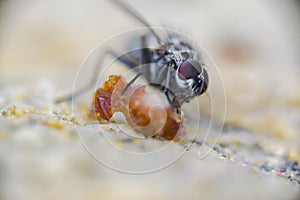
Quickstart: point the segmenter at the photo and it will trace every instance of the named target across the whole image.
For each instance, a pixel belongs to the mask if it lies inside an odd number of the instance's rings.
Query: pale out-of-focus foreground
[[[72,90],[72,85],[79,66],[94,47],[112,35],[141,26],[109,2],[103,0],[49,1],[27,0],[23,1],[11,0],[0,0],[0,191],[0,199],[112,199],[116,198],[147,199],[157,198],[170,199],[182,198],[209,199],[299,199],[300,171],[300,50],[300,16],[299,1],[294,0],[282,1],[277,0],[217,1],[194,0],[178,1],[136,1],[129,1],[154,24],[177,30],[200,41],[218,66],[224,81],[227,98],[226,129],[221,137],[219,146],[227,159],[220,159],[219,155],[210,155],[204,160],[199,160],[195,152],[188,152],[172,166],[155,173],[137,176],[119,173],[105,167],[97,162],[85,151],[72,128],[72,124],[61,118],[49,115],[49,110],[58,110],[67,116],[72,112],[68,103],[55,107],[48,99]],[[32,113],[21,110],[27,106],[43,113],[32,117]],[[208,112],[204,105],[203,112]]]

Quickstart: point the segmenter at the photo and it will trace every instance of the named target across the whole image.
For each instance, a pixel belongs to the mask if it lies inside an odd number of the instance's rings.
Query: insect
[[[128,87],[136,81],[141,76],[145,78],[150,84],[161,89],[164,93],[171,106],[176,109],[177,113],[180,113],[180,108],[183,103],[187,103],[193,98],[202,94],[207,90],[209,79],[207,71],[205,68],[206,65],[201,62],[201,57],[199,53],[193,49],[192,45],[185,42],[177,35],[172,34],[167,36],[166,38],[161,37],[145,18],[133,7],[128,2],[121,0],[113,0],[112,2],[116,5],[121,8],[138,21],[148,28],[149,33],[139,37],[138,40],[132,43],[136,44],[135,50],[120,56],[118,53],[111,50],[107,50],[104,56],[109,55],[116,57],[118,61],[119,61],[129,68],[134,68],[138,74],[129,82],[122,93],[123,95]],[[90,84],[73,94],[73,98],[91,87],[97,78],[98,69],[95,69],[94,78],[92,78]],[[55,102],[60,102],[72,98],[72,96],[60,98]],[[135,66],[146,66],[141,68]],[[149,46],[154,47],[156,48],[149,48]]]

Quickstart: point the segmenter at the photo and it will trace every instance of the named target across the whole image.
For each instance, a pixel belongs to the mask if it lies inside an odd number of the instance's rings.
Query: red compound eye
[[[179,77],[183,80],[189,79],[197,76],[201,73],[202,69],[201,65],[196,61],[192,60],[186,60],[180,65],[178,70],[179,74]]]

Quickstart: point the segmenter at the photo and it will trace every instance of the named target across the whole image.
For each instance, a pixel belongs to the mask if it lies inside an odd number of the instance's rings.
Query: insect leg
[[[121,96],[123,96],[129,87],[131,85],[132,85],[141,74],[139,73],[126,85],[121,94]]]
[[[130,15],[141,23],[150,30],[153,35],[156,39],[159,44],[162,44],[162,40],[161,39],[154,29],[153,29],[151,25],[142,14],[137,11],[128,1],[122,0],[111,0],[111,2],[125,11]]]
[[[172,101],[172,104],[171,104],[176,110],[176,112],[180,117],[181,113],[181,105],[177,97],[175,96]]]
[[[173,99],[172,101],[169,94],[170,90],[169,89],[165,89],[165,92],[164,93],[169,103],[172,107],[173,108],[175,109],[177,114],[180,115],[181,115],[181,110],[180,103],[176,97],[176,95]]]
[[[100,71],[100,67],[103,60],[109,55],[115,58],[122,63],[129,67],[133,67],[136,66],[135,60],[130,58],[130,56],[123,55],[121,56],[117,56],[119,55],[115,52],[111,50],[107,50],[98,58],[98,62],[97,63],[94,67],[94,71],[93,76],[87,84],[78,90],[66,95],[62,96],[59,97],[55,99],[55,103],[59,103],[63,102],[70,101],[73,99],[71,98],[75,98],[83,94],[89,90],[94,84],[97,80],[98,75]]]
[[[169,94],[169,89],[165,89],[164,93],[170,105],[171,104],[172,106],[172,101]]]

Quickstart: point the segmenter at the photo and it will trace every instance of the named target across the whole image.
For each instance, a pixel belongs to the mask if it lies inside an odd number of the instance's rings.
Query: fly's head
[[[182,62],[177,69],[177,74],[176,79],[177,77],[177,82],[181,84],[178,85],[181,85],[185,87],[188,86],[192,91],[192,97],[201,95],[202,94],[207,90],[209,78],[206,70],[203,65],[201,65],[198,61],[190,59],[189,59]]]

